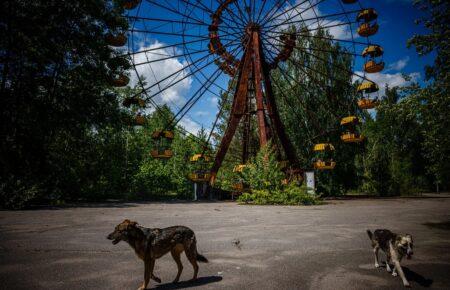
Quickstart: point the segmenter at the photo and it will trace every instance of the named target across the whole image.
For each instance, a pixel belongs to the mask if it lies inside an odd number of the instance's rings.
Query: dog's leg
[[[375,267],[378,268],[380,267],[379,263],[378,258],[379,247],[377,246],[376,245],[373,249],[375,261]]]
[[[388,259],[386,262],[386,268],[387,272],[390,272],[388,273],[392,272],[392,270],[390,266]]]
[[[171,250],[171,254],[177,265],[178,271],[177,275],[173,282],[173,283],[177,283],[178,282],[183,269],[183,266],[181,262],[180,256],[181,252],[175,248]]]
[[[387,252],[386,255],[386,269],[388,273],[389,271],[389,274],[392,270],[390,266],[391,260],[391,256],[389,252]]]
[[[406,287],[410,287],[410,285],[407,279],[406,278],[401,266],[396,252],[393,245],[391,241],[389,245],[390,247],[390,252],[391,258],[394,264],[395,268],[396,271],[392,272],[394,273],[394,272],[400,276],[403,282],[403,285]]]
[[[190,244],[185,244],[185,253],[189,261],[192,265],[194,270],[194,274],[192,279],[190,280],[195,280],[197,279],[198,271],[199,267],[197,263],[197,252],[195,240],[194,240],[189,243]]]
[[[155,261],[154,259],[150,259],[147,261],[145,261],[145,267],[144,280],[143,285],[137,290],[146,290],[149,283],[150,278],[152,275],[155,263]]]

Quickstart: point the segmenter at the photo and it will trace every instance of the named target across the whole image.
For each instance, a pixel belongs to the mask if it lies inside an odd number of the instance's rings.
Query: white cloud
[[[212,97],[208,98],[208,99],[212,106],[217,107],[219,101],[218,97],[214,97],[216,96]]]
[[[396,71],[400,71],[406,67],[407,66],[410,59],[410,57],[408,56],[395,62],[390,64],[388,67],[388,71],[392,71],[390,70]]]
[[[380,96],[385,96],[385,88],[387,84],[390,88],[395,87],[403,87],[409,85],[414,82],[418,82],[422,75],[418,72],[411,73],[408,75],[410,79],[409,81],[405,80],[404,74],[398,72],[393,74],[385,73],[378,73],[367,75],[367,79],[368,78],[379,86],[380,90],[379,92]],[[365,74],[362,72],[356,72],[357,74],[361,75]]]
[[[350,26],[345,24],[345,22],[337,19],[332,20],[327,18],[321,18],[318,22],[315,17],[320,17],[326,15],[326,13],[324,13],[319,9],[319,5],[315,6],[319,0],[303,1],[305,0],[298,0],[293,4],[291,5],[288,3],[285,8],[286,11],[290,9],[294,6],[299,5],[299,6],[292,10],[286,13],[284,19],[280,19],[277,21],[282,22],[288,20],[288,22],[294,22],[299,21],[300,24],[305,25],[315,33],[319,27],[326,27],[333,26],[335,27],[326,28],[332,36],[333,35],[337,39],[341,39],[346,40],[351,39],[351,35]],[[281,30],[288,27],[288,24],[277,29]]]
[[[211,115],[210,114],[210,112],[206,111],[196,111],[194,114],[197,116],[202,117]]]
[[[197,136],[198,132],[200,131],[201,127],[198,123],[195,122],[191,119],[187,117],[184,117],[179,123],[180,127],[181,126],[187,131],[192,134]]]
[[[155,101],[159,104],[165,104],[169,102],[179,105],[183,103],[185,99],[185,95],[188,93],[192,83],[192,78],[188,77],[182,80],[180,80],[188,74],[188,70],[182,70],[188,63],[175,58],[170,58],[160,61],[136,66],[137,72],[146,79],[146,87],[152,87],[148,92],[150,96],[152,95],[178,81],[180,81],[156,96]],[[143,53],[133,54],[133,61],[137,64],[165,58],[177,54],[177,52],[167,49],[157,49],[156,48],[164,46],[166,44],[156,41],[154,43],[147,46],[141,46],[138,51]],[[138,80],[134,70],[132,70],[131,79],[131,85],[136,84]],[[163,81],[163,79],[180,70],[182,71]],[[148,52],[144,52],[144,50],[155,49],[155,50]],[[162,82],[158,85],[152,86],[155,84],[160,81]]]

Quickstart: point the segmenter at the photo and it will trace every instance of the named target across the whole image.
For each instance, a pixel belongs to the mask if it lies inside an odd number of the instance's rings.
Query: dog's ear
[[[127,229],[134,228],[135,228],[138,223],[134,221],[128,221],[127,228]]]

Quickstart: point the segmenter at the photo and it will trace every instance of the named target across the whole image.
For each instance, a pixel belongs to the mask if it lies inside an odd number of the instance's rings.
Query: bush
[[[277,189],[271,191],[267,189],[257,190],[253,190],[252,193],[245,193],[238,198],[238,202],[247,204],[266,205],[313,205],[320,204],[320,200],[315,196],[308,193],[305,186],[300,187],[294,184],[291,184],[283,188]]]

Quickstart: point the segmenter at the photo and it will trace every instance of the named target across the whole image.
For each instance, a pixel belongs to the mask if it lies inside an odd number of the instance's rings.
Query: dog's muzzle
[[[406,254],[407,258],[407,259],[411,259],[413,254],[413,251],[409,251],[409,249]]]
[[[106,237],[108,240],[112,240],[112,244],[115,245],[119,242],[120,242],[120,239],[115,239],[112,234],[110,234]]]

